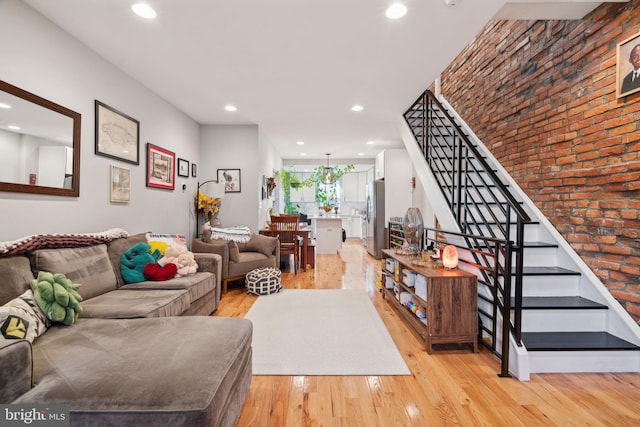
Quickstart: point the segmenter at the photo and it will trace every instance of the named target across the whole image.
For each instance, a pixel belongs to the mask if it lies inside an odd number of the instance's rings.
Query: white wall
[[[240,169],[241,184],[239,193],[226,193],[222,202],[219,217],[223,227],[246,226],[253,230],[257,230],[259,222],[258,202],[261,176],[260,171],[258,126],[254,125],[206,125],[201,127],[201,159],[198,168],[199,182],[217,178],[217,169]]]
[[[0,79],[78,112],[82,114],[80,186],[80,197],[75,198],[0,192],[0,210],[3,214],[0,229],[0,240],[10,240],[36,233],[78,233],[102,231],[112,227],[120,227],[132,233],[144,231],[169,232],[192,235],[194,228],[193,199],[196,191],[196,178],[176,178],[175,191],[146,188],[145,180],[146,142],[174,151],[176,156],[198,163],[200,177],[206,169],[198,159],[201,127],[190,118],[103,59],[22,2],[1,0],[0,7]],[[94,102],[95,98],[127,114],[140,122],[140,165],[134,165],[94,155]],[[131,169],[131,201],[127,204],[110,204],[108,188],[109,168],[111,164]],[[243,171],[243,193],[252,186]],[[234,167],[232,163],[224,161],[224,167]],[[180,188],[183,181],[187,187],[185,191]]]

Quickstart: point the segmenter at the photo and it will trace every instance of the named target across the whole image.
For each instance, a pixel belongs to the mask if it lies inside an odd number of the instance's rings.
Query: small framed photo
[[[217,174],[218,182],[224,183],[225,189],[225,193],[241,193],[241,180],[240,169],[217,169]]]
[[[128,203],[130,200],[130,169],[112,165],[110,167],[110,187],[109,192],[110,198],[110,202],[115,203]]]
[[[95,99],[95,154],[138,165],[139,163],[139,122],[131,117]]]
[[[147,156],[146,179],[146,186],[174,190],[175,186],[174,172],[175,168],[175,153],[149,143],[147,143]]]
[[[635,35],[624,40],[617,45],[616,56],[616,97],[620,98],[640,91],[640,33]]]
[[[192,163],[191,166],[191,177],[196,178],[197,176],[197,165],[194,163]]]
[[[189,163],[188,161],[184,159],[178,158],[178,165],[177,172],[178,176],[183,177],[189,177]]]

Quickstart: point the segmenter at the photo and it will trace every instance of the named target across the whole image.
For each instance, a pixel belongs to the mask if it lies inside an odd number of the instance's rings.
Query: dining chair
[[[278,216],[271,216],[271,225],[272,235],[280,240],[280,255],[294,255],[294,274],[297,274],[299,266],[300,254],[300,246],[299,242],[300,238],[299,231],[299,215],[282,215]]]

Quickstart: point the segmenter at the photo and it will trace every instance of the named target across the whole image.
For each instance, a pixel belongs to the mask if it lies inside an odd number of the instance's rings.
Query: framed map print
[[[138,165],[139,163],[139,122],[127,115],[95,99],[95,154],[107,157]]]

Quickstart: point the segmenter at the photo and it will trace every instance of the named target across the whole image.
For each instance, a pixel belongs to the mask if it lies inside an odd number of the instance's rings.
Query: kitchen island
[[[312,233],[316,240],[315,247],[316,254],[336,254],[342,247],[342,217],[335,215],[333,216],[315,216],[310,218],[312,222]]]

